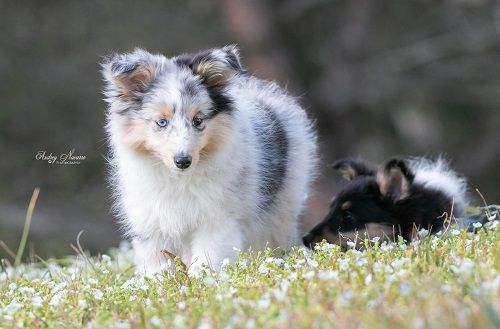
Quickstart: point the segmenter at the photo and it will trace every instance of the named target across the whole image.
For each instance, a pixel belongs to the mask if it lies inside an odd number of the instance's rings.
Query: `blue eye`
[[[168,122],[166,119],[161,119],[157,121],[156,120],[156,124],[160,127],[164,127],[167,126]]]

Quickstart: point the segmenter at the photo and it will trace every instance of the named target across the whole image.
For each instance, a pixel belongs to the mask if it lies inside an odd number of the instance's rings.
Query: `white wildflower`
[[[263,263],[259,265],[258,269],[257,269],[259,273],[264,274],[269,272],[269,268],[267,267],[265,263]]]
[[[280,301],[284,301],[286,296],[286,294],[282,291],[278,289],[274,289],[273,291],[272,289],[272,292],[274,296],[276,299],[276,300]]]
[[[341,293],[341,298],[344,302],[348,302],[350,301],[352,297],[352,293],[349,291],[345,291]]]
[[[467,275],[471,273],[474,267],[474,262],[469,259],[463,259],[458,270],[461,273],[465,275]]]
[[[450,229],[450,235],[454,235],[455,236],[460,234],[460,231],[456,229],[452,229],[451,231]]]
[[[86,309],[87,307],[88,306],[86,301],[82,299],[79,299],[78,302],[78,306],[83,309]]]
[[[19,287],[19,292],[21,292],[21,294],[32,295],[35,293],[35,289],[31,287],[21,287],[20,289]]]
[[[482,223],[478,222],[476,222],[472,224],[473,228],[477,228],[478,229],[482,227],[483,226]]]
[[[422,228],[418,233],[419,237],[421,238],[425,237],[429,235],[429,231],[424,228]]]
[[[329,243],[325,243],[320,245],[318,243],[315,248],[323,252],[330,252],[334,250],[335,246],[335,245]]]
[[[319,265],[317,261],[313,259],[308,259],[307,261],[308,265],[314,268],[318,267],[318,265]]]
[[[349,260],[347,259],[339,259],[341,258],[337,259],[337,260],[339,264],[339,269],[345,271],[349,270],[350,266],[349,264]]]
[[[105,254],[104,253],[101,257],[103,263],[110,264],[111,262],[111,257]]]
[[[500,287],[500,275],[494,279],[490,281],[486,281],[481,284],[481,288],[483,292],[488,293],[497,293]]]
[[[452,287],[448,284],[443,284],[445,285],[442,285],[440,290],[442,291],[440,292],[446,293],[450,293],[452,291]]]
[[[285,292],[288,291],[288,290],[290,286],[290,281],[289,281],[286,279],[285,279],[280,282],[280,286],[281,290]]]
[[[21,309],[23,305],[19,302],[17,298],[14,298],[6,307],[7,312],[12,313],[16,312]]]
[[[405,295],[409,294],[411,289],[410,285],[406,282],[402,282],[400,285],[400,290],[401,294]]]
[[[58,307],[62,298],[64,295],[64,291],[60,290],[62,291],[59,291],[53,295],[49,303],[50,306],[54,307]]]
[[[265,298],[260,299],[257,304],[258,307],[262,309],[267,309],[269,307],[270,303],[270,299],[267,297],[263,297]]]
[[[372,281],[372,276],[373,275],[369,274],[365,277],[365,285],[369,285]]]
[[[355,248],[356,247],[356,243],[352,241],[348,241],[346,242],[347,246],[348,246],[352,248]]]
[[[392,243],[388,243],[385,241],[381,244],[380,249],[381,251],[385,252],[393,250],[397,245],[398,244]]]
[[[385,265],[384,264],[377,261],[377,262],[374,263],[372,267],[374,272],[381,272],[385,267]]]
[[[296,259],[295,264],[297,268],[301,268],[303,264],[305,264],[306,261],[303,259]]]
[[[339,277],[339,273],[337,271],[329,270],[318,271],[318,278],[322,280],[333,280],[337,281]]]
[[[284,262],[284,260],[280,258],[272,257],[268,257],[265,259],[265,263],[277,265],[282,265]]]
[[[198,329],[211,329],[212,327],[209,321],[210,320],[204,319],[202,319],[198,327]]]
[[[98,289],[94,289],[93,292],[93,296],[96,300],[100,300],[102,299],[104,294],[103,293],[102,291]]]
[[[230,264],[230,262],[229,258],[224,258],[222,261],[221,266],[221,270],[225,271]]]
[[[130,329],[132,327],[130,323],[122,321],[117,321],[119,322],[114,322],[112,328],[115,329]],[[94,328],[92,325],[91,328]]]
[[[379,241],[380,239],[381,238],[376,236],[374,237],[370,240],[372,243],[375,243]]]
[[[368,262],[366,258],[359,258],[356,260],[356,264],[359,266],[363,266],[367,264]]]
[[[303,278],[308,280],[313,278],[315,276],[315,272],[313,271],[309,271],[303,274]]]
[[[496,221],[498,220],[494,221],[493,221],[488,224],[490,225],[488,225],[491,230],[492,228],[492,230],[497,228],[497,227],[500,223],[500,221]]]
[[[184,310],[186,307],[186,303],[182,301],[177,303],[177,308],[180,310]]]
[[[41,296],[34,296],[31,300],[33,307],[38,308],[43,306],[43,300]]]
[[[162,325],[162,321],[159,317],[155,315],[156,316],[153,316],[150,320],[151,325],[155,326],[156,327],[160,327]]]
[[[406,264],[409,263],[410,260],[408,258],[404,257],[397,259],[392,262],[391,265],[393,268],[397,268],[401,267]]]

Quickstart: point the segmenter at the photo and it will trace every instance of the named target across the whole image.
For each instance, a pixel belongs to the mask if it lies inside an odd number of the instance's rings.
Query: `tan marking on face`
[[[150,144],[148,141],[147,120],[139,120],[131,120],[124,125],[123,130],[123,139],[126,144],[133,149],[140,153],[145,154],[149,154],[153,151]]]
[[[197,116],[201,118],[205,118],[205,115],[201,112],[199,111],[198,107],[190,107],[186,112],[186,116],[192,121],[193,118]]]
[[[382,172],[378,172],[376,176],[376,181],[379,187],[379,190],[382,195],[387,195],[389,187],[388,186],[388,181],[386,175]]]
[[[152,115],[152,120],[155,121],[162,119],[170,120],[173,114],[172,108],[168,106],[164,105],[162,106],[158,106],[158,107],[154,109],[154,111]]]
[[[230,116],[226,115],[218,115],[209,120],[205,129],[202,133],[204,134],[199,146],[200,157],[206,159],[208,158],[220,149],[226,142],[230,136],[232,131],[232,124]]]
[[[341,210],[345,211],[349,209],[352,205],[353,204],[349,201],[345,202],[341,205]]]

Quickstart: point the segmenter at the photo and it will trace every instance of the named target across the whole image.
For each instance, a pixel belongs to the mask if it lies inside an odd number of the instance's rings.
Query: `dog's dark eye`
[[[194,117],[192,121],[192,123],[194,127],[199,128],[203,123],[203,119],[199,117]]]
[[[167,126],[168,122],[166,119],[159,119],[161,120],[157,120],[156,123],[159,127],[163,127],[162,128]]]
[[[344,220],[348,221],[352,221],[353,217],[353,214],[350,212],[349,211],[345,211],[343,214],[343,216]]]

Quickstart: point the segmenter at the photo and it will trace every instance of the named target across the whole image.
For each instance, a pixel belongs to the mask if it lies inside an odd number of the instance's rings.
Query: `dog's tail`
[[[414,182],[420,184],[429,189],[439,190],[453,200],[454,204],[454,214],[460,216],[468,203],[467,194],[467,187],[466,180],[450,168],[449,164],[443,157],[439,157],[434,161],[423,158],[414,158],[410,159],[409,163],[413,173],[415,174]]]

